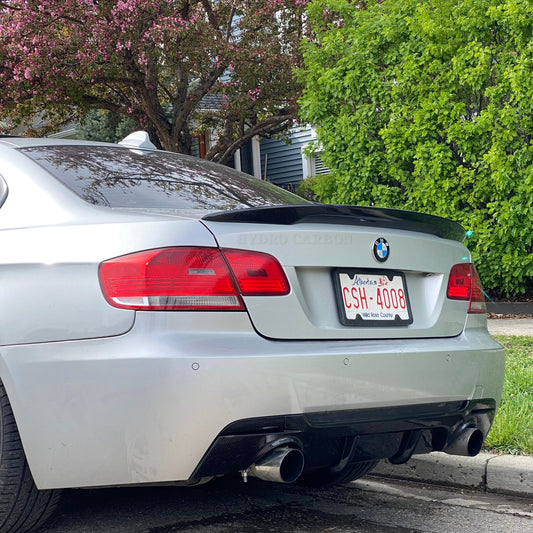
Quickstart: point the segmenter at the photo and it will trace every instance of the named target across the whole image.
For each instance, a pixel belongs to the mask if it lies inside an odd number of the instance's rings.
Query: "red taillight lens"
[[[99,270],[100,283],[106,300],[113,306],[125,309],[140,310],[244,310],[244,305],[240,295],[285,295],[291,290],[281,266],[273,257],[263,253],[229,249],[224,251],[225,258],[219,249],[202,247],[177,247],[152,250],[123,256],[103,262]]]
[[[102,290],[109,303],[115,307],[139,310],[240,310],[244,309],[231,275],[219,250],[215,248],[184,247],[153,250],[124,256],[106,261],[101,264],[99,273]]]
[[[450,273],[447,290],[447,298],[454,300],[460,300],[469,301],[468,313],[485,313],[486,309],[485,300],[479,276],[473,264],[469,263],[458,264],[453,266]]]
[[[279,296],[288,294],[290,290],[289,283],[281,266],[275,258],[267,254],[263,253],[232,249],[223,249],[223,252],[229,264],[237,282],[242,296]]]

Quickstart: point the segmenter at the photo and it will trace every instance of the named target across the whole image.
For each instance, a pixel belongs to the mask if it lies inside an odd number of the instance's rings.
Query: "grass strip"
[[[517,336],[494,336],[498,341],[506,347],[506,375],[502,400],[492,428],[485,442],[485,450],[499,453],[533,455],[533,337]]]

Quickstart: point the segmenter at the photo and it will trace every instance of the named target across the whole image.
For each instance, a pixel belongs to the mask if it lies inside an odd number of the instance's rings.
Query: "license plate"
[[[388,326],[407,325],[413,322],[404,274],[400,272],[390,271],[373,271],[353,269],[336,269],[333,274],[340,320],[343,325],[358,326]]]

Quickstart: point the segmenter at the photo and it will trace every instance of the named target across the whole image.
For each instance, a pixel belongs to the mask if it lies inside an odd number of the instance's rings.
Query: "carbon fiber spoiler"
[[[415,212],[393,209],[362,206],[354,206],[319,204],[304,204],[298,205],[273,206],[234,210],[212,213],[204,216],[202,220],[222,222],[242,222],[289,225],[304,223],[336,224],[397,229],[430,234],[446,239],[462,242],[465,237],[465,231],[461,225],[446,218]]]

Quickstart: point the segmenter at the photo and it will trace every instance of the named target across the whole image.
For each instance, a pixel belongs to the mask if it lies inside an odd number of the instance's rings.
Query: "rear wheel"
[[[372,470],[376,465],[378,461],[366,461],[348,464],[341,469],[333,468],[327,468],[305,473],[299,478],[298,483],[306,486],[315,487],[326,487],[346,483],[361,478]]]
[[[61,490],[37,490],[26,460],[16,424],[6,392],[2,383],[0,381],[0,532],[5,533],[21,533],[34,530],[42,526],[50,517],[57,506]]]

